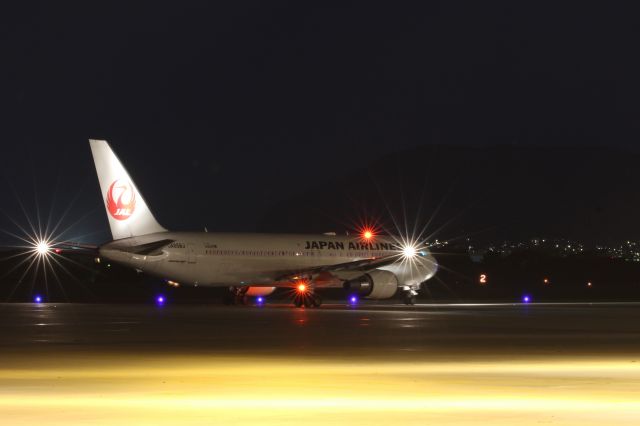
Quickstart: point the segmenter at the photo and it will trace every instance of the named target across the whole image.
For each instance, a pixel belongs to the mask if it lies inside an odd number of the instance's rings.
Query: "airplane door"
[[[186,249],[187,255],[187,263],[194,264],[192,263],[196,263],[196,259],[195,248],[193,244],[188,244]]]

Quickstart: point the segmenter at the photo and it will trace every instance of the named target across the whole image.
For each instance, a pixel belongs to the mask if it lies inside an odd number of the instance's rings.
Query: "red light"
[[[300,284],[297,286],[297,290],[300,292],[305,292],[307,287],[306,286],[305,284]]]
[[[357,233],[358,237],[361,242],[366,244],[371,243],[376,240],[376,238],[379,234],[380,228],[373,223],[369,222],[357,227]]]
[[[371,241],[376,235],[376,233],[374,229],[370,227],[366,227],[361,230],[361,239],[365,241]]]
[[[57,249],[54,249],[54,252],[57,254],[59,254],[63,251],[59,248],[55,248]]]

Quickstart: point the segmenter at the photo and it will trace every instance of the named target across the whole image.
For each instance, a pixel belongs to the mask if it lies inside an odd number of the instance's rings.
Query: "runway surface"
[[[3,424],[300,424],[461,424],[637,424],[640,417],[640,304],[452,305],[364,305],[354,308],[336,304],[317,309],[296,309],[282,305],[259,307],[224,307],[212,305],[140,305],[0,304],[0,418]]]

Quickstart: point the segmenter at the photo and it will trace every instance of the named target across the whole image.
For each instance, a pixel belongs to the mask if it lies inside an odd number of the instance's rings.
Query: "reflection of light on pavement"
[[[480,362],[426,362],[414,361],[386,363],[374,361],[334,362],[329,360],[273,358],[134,356],[126,361],[107,356],[94,355],[84,358],[71,355],[65,361],[47,363],[44,359],[26,364],[17,358],[0,366],[0,416],[10,424],[28,423],[37,417],[40,423],[60,423],[101,419],[105,424],[128,423],[171,424],[206,423],[213,418],[218,424],[239,423],[279,424],[284,420],[301,420],[308,424],[323,424],[339,422],[362,424],[395,424],[401,419],[403,423],[422,424],[427,421],[449,424],[488,422],[510,424],[516,415],[518,424],[532,424],[551,420],[563,423],[589,424],[589,422],[623,423],[640,417],[640,365],[629,360],[613,359],[566,360],[519,362],[492,361]]]

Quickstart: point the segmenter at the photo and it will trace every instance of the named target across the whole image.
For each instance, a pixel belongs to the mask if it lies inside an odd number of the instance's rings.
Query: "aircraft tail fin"
[[[127,172],[107,142],[103,140],[90,140],[90,145],[97,173],[103,199],[112,235],[114,240],[131,237],[168,231],[157,222],[140,193]]]

